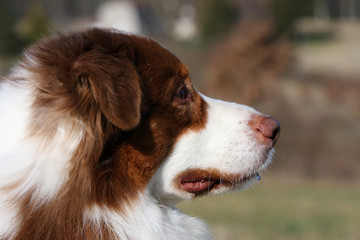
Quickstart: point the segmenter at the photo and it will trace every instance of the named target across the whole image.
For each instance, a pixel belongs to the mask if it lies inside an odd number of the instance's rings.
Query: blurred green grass
[[[210,225],[216,239],[223,240],[252,239],[256,240],[261,239],[300,239],[333,240],[360,239],[360,184],[352,183],[341,184],[332,182],[315,183],[308,181],[292,181],[289,177],[286,181],[271,181],[259,184],[247,190],[223,196],[210,196],[180,203],[176,206],[185,213],[202,219]]]

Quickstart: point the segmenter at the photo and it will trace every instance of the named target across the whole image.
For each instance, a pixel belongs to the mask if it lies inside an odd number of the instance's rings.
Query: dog
[[[201,221],[183,214],[171,206],[180,201],[209,194],[217,194],[241,189],[255,181],[270,162],[274,151],[274,145],[279,135],[280,125],[276,119],[262,114],[247,106],[209,98],[196,91],[192,85],[187,67],[167,49],[150,39],[110,29],[92,28],[83,31],[60,34],[43,40],[27,49],[19,62],[0,83],[0,239],[22,240],[31,239],[212,239],[211,234],[207,226]]]

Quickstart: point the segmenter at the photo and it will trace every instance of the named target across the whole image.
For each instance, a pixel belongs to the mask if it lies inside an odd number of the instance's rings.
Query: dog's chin
[[[268,156],[262,160],[260,164],[251,170],[247,172],[236,173],[232,173],[222,172],[216,169],[193,169],[187,170],[179,174],[175,180],[175,184],[180,194],[186,196],[185,198],[191,198],[206,195],[212,195],[225,193],[233,191],[238,191],[244,189],[260,180],[261,176],[260,177],[261,172],[265,170],[271,162],[274,151],[269,151]]]

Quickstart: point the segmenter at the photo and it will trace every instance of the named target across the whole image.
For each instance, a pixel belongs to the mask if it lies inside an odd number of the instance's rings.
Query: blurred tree
[[[285,0],[269,0],[268,2],[270,10],[272,13],[276,28],[276,35],[286,35],[293,36],[294,32],[294,25],[296,20],[301,17],[306,16],[311,16],[313,11],[314,0],[303,0],[299,1]]]
[[[0,35],[0,54],[3,56],[11,56],[19,53],[21,50],[24,43],[15,32],[16,15],[14,10],[11,6],[8,1],[1,1],[0,4],[0,30],[1,28]]]
[[[204,85],[200,85],[205,94],[218,98],[253,105],[263,102],[268,93],[267,89],[274,84],[277,78],[282,74],[291,66],[293,57],[291,49],[291,45],[287,39],[282,38],[274,39],[274,27],[271,21],[265,19],[256,21],[252,20],[240,22],[233,31],[216,44],[209,55],[208,60],[204,74]]]
[[[49,22],[45,13],[46,11],[40,2],[29,3],[31,4],[22,6],[25,10],[23,13],[21,10],[21,14],[15,9],[19,5],[13,4],[9,1],[0,1],[0,43],[0,55],[7,57],[12,57],[20,53],[26,45],[30,44],[37,40],[41,37],[46,36],[49,32]],[[25,16],[19,19],[19,15],[24,15]]]
[[[201,40],[205,42],[209,41],[215,38],[221,34],[230,30],[234,23],[235,23],[237,12],[232,0],[203,0],[201,6],[201,10],[199,20],[199,32]]]
[[[31,4],[28,9],[24,17],[18,22],[16,26],[16,30],[18,34],[26,44],[32,43],[41,38],[49,34],[50,32],[50,26],[49,21],[47,17],[45,8],[40,2],[36,2]]]

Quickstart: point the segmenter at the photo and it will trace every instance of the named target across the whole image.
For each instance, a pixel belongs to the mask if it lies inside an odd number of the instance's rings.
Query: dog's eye
[[[178,96],[177,97],[181,99],[186,99],[188,95],[188,91],[186,87],[184,87],[178,92]]]
[[[179,103],[181,104],[185,104],[190,97],[191,97],[190,94],[189,90],[184,86],[185,87],[183,87],[179,90],[175,96],[175,100]]]

